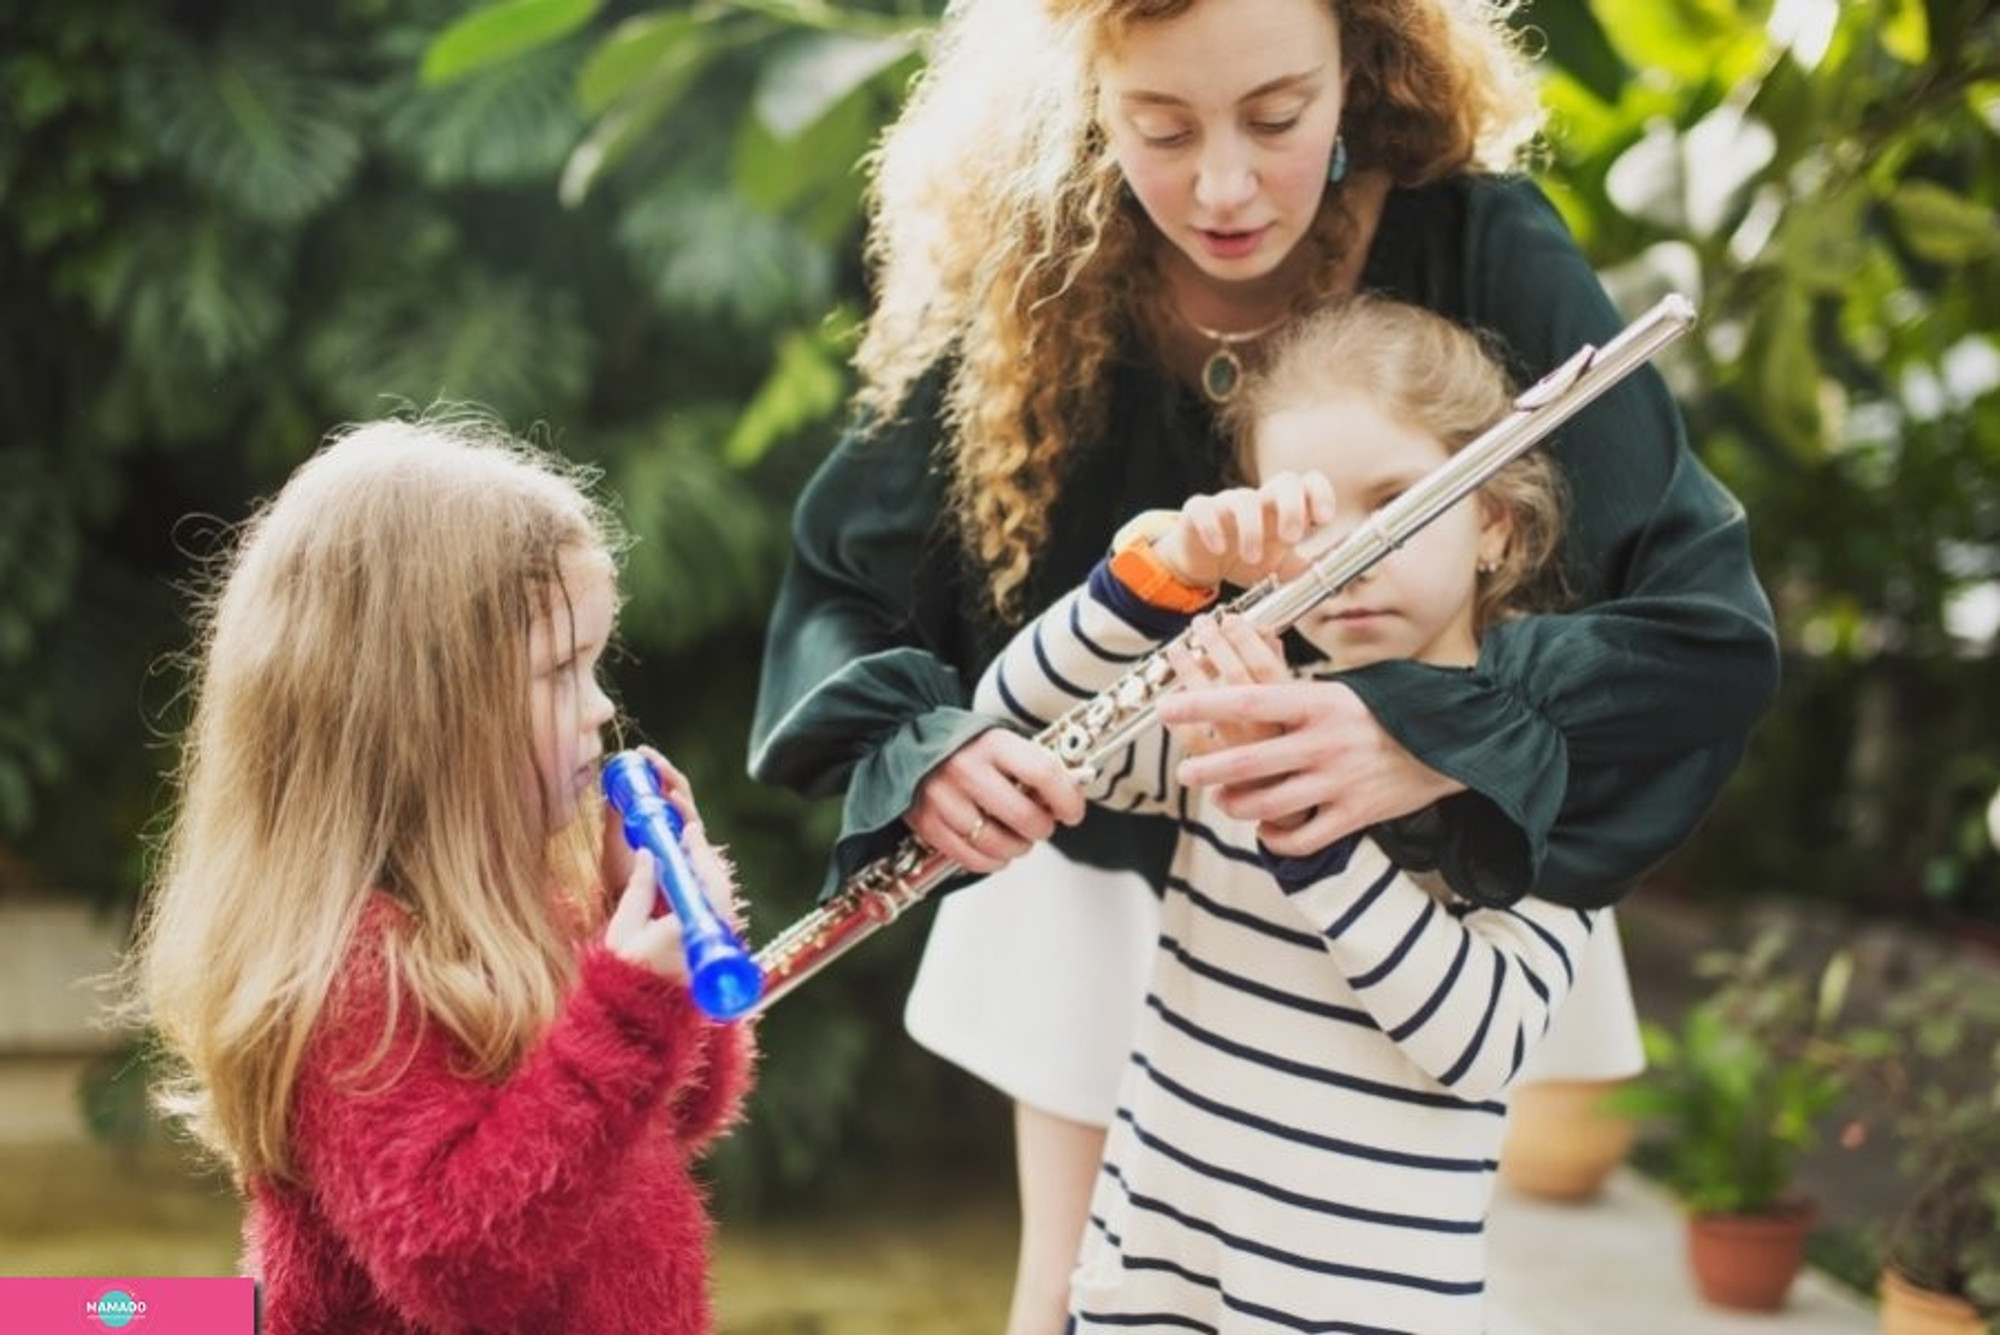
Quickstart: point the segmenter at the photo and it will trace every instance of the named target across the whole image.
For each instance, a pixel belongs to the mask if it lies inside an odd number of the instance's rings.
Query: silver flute
[[[1234,599],[1224,609],[1273,634],[1287,629],[1322,601],[1334,595],[1689,329],[1696,313],[1687,297],[1670,293],[1601,348],[1589,344],[1515,398],[1510,413],[1290,579],[1267,578]],[[917,903],[964,868],[911,835],[889,853],[856,871],[826,900],[767,943],[754,957],[764,973],[764,990],[754,1010],[760,1012]],[[1084,784],[1099,764],[1155,723],[1157,701],[1174,682],[1164,645],[1098,694],[1068,710],[1033,738]]]

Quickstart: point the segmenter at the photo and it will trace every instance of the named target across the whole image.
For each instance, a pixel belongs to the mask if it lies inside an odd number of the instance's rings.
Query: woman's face
[[[1247,282],[1268,276],[1309,232],[1321,202],[1342,111],[1344,85],[1339,29],[1325,0],[1200,0],[1173,19],[1135,24],[1098,61],[1099,116],[1127,182],[1159,232],[1204,275],[1223,282]]]

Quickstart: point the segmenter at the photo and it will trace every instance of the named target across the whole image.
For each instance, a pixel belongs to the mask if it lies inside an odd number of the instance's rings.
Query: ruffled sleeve
[[[1777,690],[1778,662],[1774,617],[1752,567],[1745,514],[1690,450],[1680,413],[1656,369],[1647,366],[1579,413],[1549,443],[1572,493],[1563,560],[1578,603],[1572,611],[1512,621],[1484,635],[1478,667],[1469,674],[1405,663],[1377,664],[1344,677],[1394,736],[1427,764],[1471,789],[1424,816],[1380,827],[1376,836],[1404,866],[1440,868],[1458,891],[1483,903],[1509,903],[1528,891],[1563,904],[1588,907],[1610,903],[1686,838],[1716,798]],[[1585,345],[1608,342],[1626,325],[1549,202],[1526,180],[1474,182],[1464,204],[1462,246],[1450,283],[1403,293],[1497,335],[1524,381],[1535,379]]]
[[[959,558],[937,524],[946,507],[941,474],[932,464],[934,385],[926,381],[892,424],[861,423],[840,442],[802,494],[794,515],[794,549],[771,617],[751,738],[750,774],[817,797],[845,792],[842,828],[834,853],[833,877],[843,877],[892,847],[902,832],[901,819],[921,778],[994,721],[970,711],[971,684],[960,668],[978,661],[978,648],[970,644],[951,573]]]

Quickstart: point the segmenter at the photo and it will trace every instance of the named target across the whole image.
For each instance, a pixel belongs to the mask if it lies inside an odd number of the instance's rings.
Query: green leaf
[[[1723,0],[1653,0],[1640,4],[1615,3],[1611,0],[1593,0],[1592,7],[1602,20],[1601,32],[1625,65],[1631,68],[1662,73],[1679,82],[1698,86],[1715,80],[1726,84],[1741,76],[1762,53],[1763,29],[1756,17]]]
[[[1898,235],[1914,254],[1930,262],[1954,266],[1964,265],[2000,251],[2000,221],[1991,208],[1931,181],[1909,180],[1898,183],[1887,200],[1890,217]]]
[[[780,339],[776,363],[739,416],[723,450],[725,460],[738,468],[756,463],[777,442],[835,414],[845,402],[849,388],[839,353],[847,340],[829,335],[830,323],[824,323],[812,332],[790,331]]]
[[[863,37],[834,33],[805,33],[785,43],[760,73],[754,103],[756,116],[780,139],[791,139],[827,116],[833,109],[880,74],[920,50],[921,33],[914,31],[886,37]]]
[[[595,48],[577,79],[576,94],[586,112],[597,116],[630,93],[643,80],[662,78],[676,79],[701,66],[713,45],[704,39],[717,20],[691,12],[664,12],[627,19]]]
[[[441,84],[556,41],[586,24],[597,12],[599,0],[506,0],[472,13],[443,30],[425,52],[420,68],[420,78],[427,84]]]
[[[552,45],[437,88],[406,85],[384,116],[383,135],[391,147],[416,166],[420,178],[430,185],[539,183],[556,173],[585,130],[585,120],[571,94],[572,71],[580,42]]]
[[[674,44],[665,60],[602,115],[565,163],[558,189],[560,200],[571,208],[581,204],[600,177],[654,135],[661,122],[677,108],[702,71],[730,43],[750,40],[751,33],[739,26],[725,43],[704,32],[699,39]]]
[[[42,52],[28,52],[8,63],[5,72],[11,87],[9,91],[9,107],[21,129],[33,128],[65,110],[75,96],[75,81],[65,74],[60,64]]]
[[[1514,11],[1516,23],[1543,33],[1548,59],[1603,103],[1615,103],[1632,72],[1615,50],[1587,0],[1540,0],[1530,9]]]
[[[877,101],[864,84],[826,110],[824,115],[790,139],[776,138],[759,117],[746,117],[738,133],[733,175],[738,188],[755,208],[796,218],[814,239],[828,246],[838,245],[852,233],[861,216],[863,180],[859,162],[881,129]]]
[[[1930,30],[1925,0],[1891,0],[1889,19],[1880,27],[1880,40],[1885,50],[1909,67],[1923,67],[1930,55]]]
[[[1870,199],[1866,190],[1853,185],[1813,198],[1810,207],[1787,208],[1771,246],[1790,284],[1803,291],[1826,296],[1843,296],[1865,263],[1869,247],[1869,233],[1862,220]]]
[[[1776,137],[1778,169],[1770,174],[1777,177],[1787,165],[1823,149],[1826,111],[1818,94],[1820,86],[1811,74],[1794,61],[1779,61],[1758,85],[1745,109],[1747,115],[1766,125]]]

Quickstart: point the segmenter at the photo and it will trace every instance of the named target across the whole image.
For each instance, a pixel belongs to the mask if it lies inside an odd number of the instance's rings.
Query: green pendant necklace
[[[1200,385],[1205,395],[1216,404],[1226,403],[1239,389],[1244,377],[1244,364],[1235,350],[1237,346],[1253,342],[1273,332],[1288,319],[1289,315],[1281,317],[1253,330],[1232,333],[1211,329],[1198,323],[1176,308],[1182,319],[1197,333],[1217,344],[1203,363],[1200,374]]]

